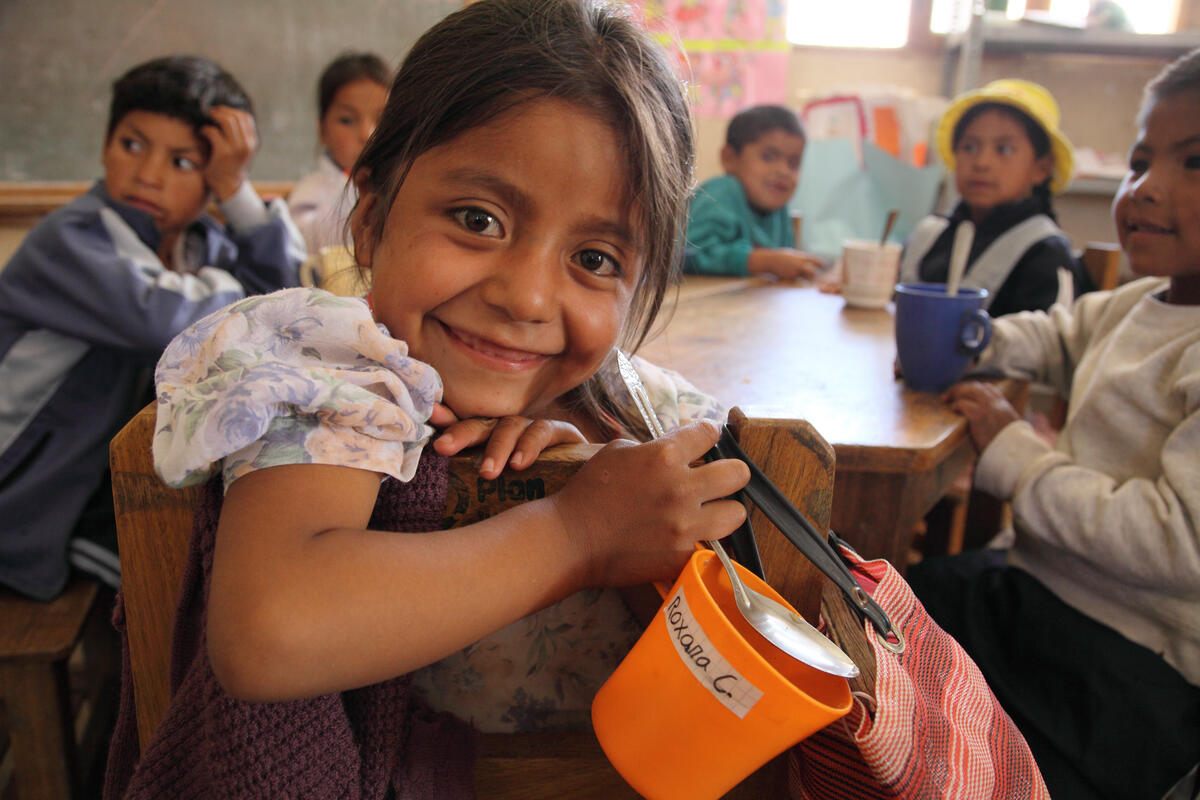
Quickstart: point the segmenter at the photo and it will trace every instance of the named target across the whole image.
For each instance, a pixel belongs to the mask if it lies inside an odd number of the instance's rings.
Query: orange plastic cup
[[[632,787],[650,800],[673,798],[718,798],[779,753],[849,712],[852,698],[846,679],[811,668],[776,648],[749,625],[736,607],[727,574],[713,552],[700,549],[690,559],[645,632],[594,698],[591,711],[595,733],[610,762]],[[750,587],[785,604],[782,598],[758,577],[739,565],[738,572]]]

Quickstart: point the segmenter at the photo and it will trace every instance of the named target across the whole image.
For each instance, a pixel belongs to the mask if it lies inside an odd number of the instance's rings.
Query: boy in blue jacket
[[[687,273],[743,276],[755,274],[772,275],[780,279],[811,278],[824,265],[818,258],[795,249],[794,233],[787,207],[798,182],[806,135],[796,113],[782,106],[760,105],[739,112],[729,123],[720,159],[726,174],[706,181],[695,191],[689,213],[684,268]]]
[[[63,590],[71,564],[116,587],[120,577],[107,467],[109,440],[152,395],[152,370],[165,345],[192,322],[244,296],[296,285],[305,247],[281,199],[265,206],[247,179],[247,170],[258,144],[251,102],[241,86],[216,64],[204,58],[180,56],[157,59],[133,68],[115,82],[102,158],[104,177],[85,194],[37,224],[0,274],[0,583],[36,599],[49,600]],[[215,199],[228,225],[222,225],[203,212]]]

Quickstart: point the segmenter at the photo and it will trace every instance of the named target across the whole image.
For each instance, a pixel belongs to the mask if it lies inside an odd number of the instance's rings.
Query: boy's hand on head
[[[443,433],[433,442],[434,450],[443,455],[453,455],[467,448],[486,443],[484,456],[480,470],[481,477],[492,479],[498,476],[506,466],[519,470],[528,467],[548,447],[559,444],[585,443],[586,439],[575,426],[561,420],[539,419],[511,416],[498,419],[490,418],[471,418],[459,421],[447,407],[437,404],[430,423],[443,428]]]
[[[249,165],[258,147],[258,140],[254,117],[248,112],[224,106],[215,106],[209,112],[214,123],[201,126],[200,133],[209,141],[211,152],[204,174],[205,180],[219,202],[225,201],[235,193],[247,179]]]
[[[995,385],[976,381],[969,381],[953,385],[942,397],[954,410],[967,418],[971,437],[978,451],[982,452],[1004,428],[1013,422],[1019,421],[1021,417]]]
[[[822,259],[794,248],[757,248],[752,250],[747,261],[747,269],[752,274],[771,274],[782,280],[791,280],[800,278],[812,280],[818,272],[824,269],[825,263]]]
[[[733,458],[704,463],[703,456],[718,441],[720,428],[707,420],[686,425],[652,442],[637,445],[624,439],[611,442],[590,459],[561,491],[547,498],[559,511],[563,532],[582,559],[582,586],[624,586],[674,578],[699,541],[722,538],[737,528],[745,520],[745,509],[740,502],[727,498],[745,486],[750,476],[749,467]]]

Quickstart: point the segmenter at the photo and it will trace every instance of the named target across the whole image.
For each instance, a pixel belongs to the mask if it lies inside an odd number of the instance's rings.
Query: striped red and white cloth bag
[[[874,701],[857,693],[850,714],[791,749],[789,760],[789,790],[795,800],[895,798],[961,798],[965,800],[1049,798],[1049,793],[1025,740],[992,693],[974,662],[950,635],[944,632],[930,617],[892,564],[882,560],[864,561],[849,548],[841,548],[854,577],[904,634],[907,646],[899,656],[880,645],[869,623],[865,627],[877,664]]]

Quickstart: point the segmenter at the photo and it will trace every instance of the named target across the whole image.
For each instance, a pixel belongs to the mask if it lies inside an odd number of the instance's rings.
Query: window
[[[787,11],[787,38],[793,44],[840,47],[899,48],[907,43],[910,9],[909,0],[789,0]]]
[[[1024,19],[1081,28],[1088,27],[1104,27],[1121,29],[1144,34],[1159,34],[1175,32],[1181,0],[987,0],[986,8],[1012,20]],[[965,29],[975,0],[934,0],[930,28],[935,33],[959,32]]]

